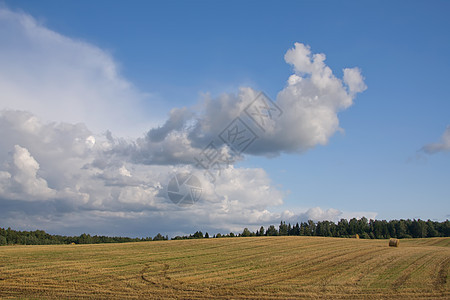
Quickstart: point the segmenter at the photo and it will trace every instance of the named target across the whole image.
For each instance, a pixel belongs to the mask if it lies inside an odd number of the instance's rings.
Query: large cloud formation
[[[167,199],[165,190],[167,183],[173,175],[179,172],[196,172],[191,165],[169,166],[137,164],[120,158],[116,159],[111,151],[119,142],[108,134],[95,136],[85,126],[62,123],[42,123],[32,114],[20,111],[2,111],[0,115],[0,148],[6,150],[1,153],[3,164],[0,168],[0,202],[3,208],[0,214],[2,219],[17,223],[14,219],[18,213],[24,220],[33,216],[45,216],[57,226],[72,226],[64,221],[67,215],[90,218],[119,218],[123,220],[134,218],[158,224],[157,228],[172,231],[181,230],[185,227],[205,224],[220,229],[251,223],[257,224],[274,219],[278,216],[265,210],[269,206],[282,204],[282,192],[273,187],[267,174],[263,169],[235,168],[229,165],[214,184],[203,178],[201,172],[197,175],[202,181],[203,196],[200,202],[189,208],[180,208]],[[26,208],[33,207],[32,211]]]
[[[206,97],[196,108],[172,108],[167,120],[136,139],[116,137],[118,133],[131,120],[138,120],[144,95],[118,74],[117,65],[109,54],[90,44],[65,37],[46,28],[27,15],[0,9],[0,42],[6,46],[0,48],[0,86],[2,93],[0,100],[0,225],[26,229],[39,228],[65,234],[85,232],[116,235],[143,235],[161,232],[173,235],[191,232],[195,229],[222,232],[276,223],[281,219],[289,221],[331,219],[358,215],[331,209],[312,208],[300,214],[287,210],[281,213],[274,212],[272,208],[283,204],[284,192],[273,185],[267,172],[260,168],[240,168],[233,166],[233,161],[240,158],[239,154],[275,156],[283,152],[301,153],[319,145],[324,145],[339,128],[338,113],[353,104],[355,96],[366,88],[358,68],[344,69],[343,79],[336,78],[327,65],[323,54],[313,54],[308,46],[298,43],[285,54],[285,61],[293,66],[294,71],[273,103],[280,109],[273,120],[268,120],[263,129],[247,110],[261,93],[251,88],[241,88],[237,94],[224,94],[217,98]],[[202,199],[194,205],[186,208],[178,207],[167,198],[167,184],[174,174],[181,172],[195,173],[202,182]],[[258,136],[250,146],[237,155],[219,136],[238,117]],[[211,180],[195,160],[210,142],[214,142],[220,154],[230,158],[229,164],[215,171],[215,182]]]

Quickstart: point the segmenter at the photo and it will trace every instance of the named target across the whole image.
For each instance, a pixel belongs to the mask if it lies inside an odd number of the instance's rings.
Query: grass
[[[38,246],[14,246],[0,247],[0,297],[7,298],[154,298],[158,299],[179,298],[270,299],[317,298],[384,299],[389,298],[450,299],[450,284],[448,280],[450,260],[450,238],[415,239],[401,240],[400,247],[388,247],[388,240],[366,240],[313,237],[252,237],[248,238],[232,238],[150,242],[119,244]]]

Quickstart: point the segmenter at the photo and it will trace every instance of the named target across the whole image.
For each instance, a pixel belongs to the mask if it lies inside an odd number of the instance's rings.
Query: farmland
[[[450,283],[448,279],[450,260],[450,238],[409,239],[401,240],[399,248],[388,247],[388,240],[373,240],[291,236],[287,237],[263,237],[187,240],[113,244],[84,245],[22,246],[10,246],[0,247],[0,297],[66,298],[71,297],[88,298],[220,298],[259,299],[263,298],[278,299],[291,298],[422,298],[441,299],[450,297]]]

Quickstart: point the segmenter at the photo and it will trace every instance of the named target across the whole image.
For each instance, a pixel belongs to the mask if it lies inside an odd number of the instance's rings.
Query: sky
[[[22,230],[42,229],[54,234],[77,235],[82,233],[130,236],[152,236],[159,232],[172,236],[200,231],[214,233],[241,232],[244,227],[254,230],[283,220],[294,223],[310,219],[338,221],[343,218],[447,220],[450,214],[450,100],[448,95],[450,58],[449,1],[383,1],[361,3],[356,1],[115,1],[0,1],[0,226]]]

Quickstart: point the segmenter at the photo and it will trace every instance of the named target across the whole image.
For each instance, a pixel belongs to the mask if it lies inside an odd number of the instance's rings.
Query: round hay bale
[[[389,246],[392,247],[399,247],[399,240],[394,238],[391,238],[389,241]]]

